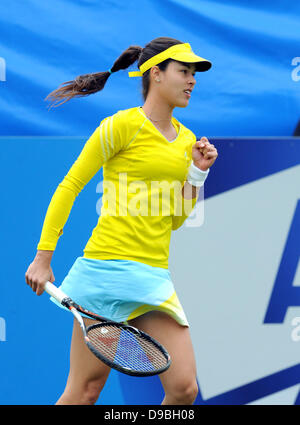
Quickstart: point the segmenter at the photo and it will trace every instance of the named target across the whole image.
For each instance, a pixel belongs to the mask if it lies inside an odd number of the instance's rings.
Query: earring
[[[160,79],[156,79],[156,82],[160,82]]]

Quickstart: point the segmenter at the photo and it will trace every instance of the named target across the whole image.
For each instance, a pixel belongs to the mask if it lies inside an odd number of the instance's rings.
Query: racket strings
[[[122,367],[141,372],[148,372],[161,369],[166,366],[167,361],[165,356],[159,348],[141,334],[142,335],[136,334],[128,328],[124,328],[111,324],[92,328],[87,331],[88,337],[93,347],[110,361]]]

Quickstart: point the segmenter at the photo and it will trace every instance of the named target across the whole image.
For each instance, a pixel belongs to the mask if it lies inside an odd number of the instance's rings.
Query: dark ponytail
[[[69,81],[63,83],[46,97],[45,100],[49,100],[53,102],[51,106],[55,107],[60,105],[75,97],[82,97],[101,91],[104,87],[106,82],[111,74],[107,71],[103,72],[84,74],[76,77],[75,80]],[[141,46],[131,46],[123,52],[113,65],[111,69],[112,74],[122,69],[126,69],[136,61],[137,61],[143,49]]]
[[[59,106],[74,97],[83,97],[102,90],[104,87],[106,82],[110,75],[109,71],[104,72],[92,73],[78,76],[74,80],[63,83],[55,90],[48,95],[45,99],[53,102],[51,106]],[[112,73],[116,72],[122,69],[126,69],[136,61],[138,60],[138,67],[152,57],[174,45],[183,43],[183,42],[172,38],[164,37],[160,37],[151,41],[143,48],[139,46],[131,46],[120,55],[111,68]],[[150,70],[148,70],[143,74],[142,81],[142,95],[145,101],[148,94],[150,86]],[[168,59],[157,65],[163,72],[166,69],[169,63],[173,59]]]

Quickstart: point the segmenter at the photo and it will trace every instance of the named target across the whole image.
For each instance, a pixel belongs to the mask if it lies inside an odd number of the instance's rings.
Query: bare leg
[[[170,354],[172,363],[169,369],[165,372],[159,375],[165,392],[165,397],[162,403],[164,405],[181,405],[179,404],[192,405],[194,402],[198,392],[198,388],[196,374],[196,367],[194,353],[190,335],[189,328],[180,325],[171,317],[165,313],[157,311],[152,311],[130,321],[129,324],[138,328],[152,336],[164,346]]]
[[[97,400],[102,389],[107,379],[111,369],[92,354],[83,341],[82,332],[76,320],[74,320],[72,340],[71,344],[70,363],[70,369],[66,387],[63,394],[59,399],[56,404],[65,404],[69,405],[73,404],[77,405],[84,404],[94,404]],[[95,323],[95,321],[88,319],[84,319],[88,324]]]

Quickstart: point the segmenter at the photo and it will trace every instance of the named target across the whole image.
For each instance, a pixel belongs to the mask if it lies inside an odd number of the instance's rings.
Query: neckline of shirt
[[[172,117],[172,122],[174,126],[174,121],[178,126],[178,132],[176,138],[172,140],[171,141],[167,139],[153,123],[149,119],[146,115],[141,106],[138,106],[137,108],[138,110],[143,116],[153,127],[168,143],[172,143],[178,139],[180,133],[181,127],[181,125],[175,117]],[[177,128],[176,127],[176,126],[173,127]]]

